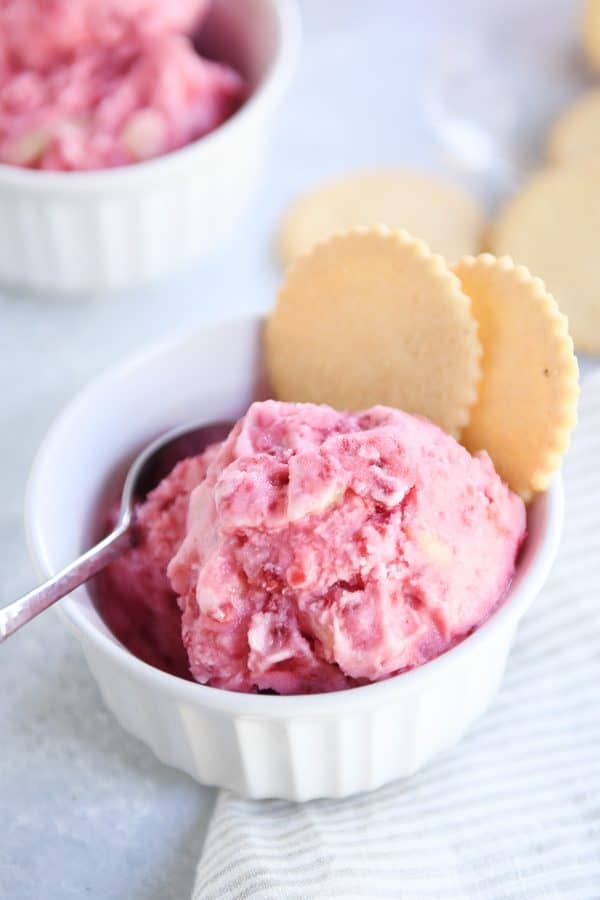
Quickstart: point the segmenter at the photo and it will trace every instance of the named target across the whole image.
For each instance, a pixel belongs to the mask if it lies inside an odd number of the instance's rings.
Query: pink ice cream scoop
[[[175,32],[190,34],[198,27],[209,6],[209,0],[0,0],[0,61],[13,67],[41,70],[63,63],[92,46],[114,46],[140,37]]]
[[[191,492],[183,541],[168,566],[167,574],[181,607],[183,639],[193,676],[200,682],[239,691],[272,690],[282,694],[328,691],[382,679],[424,663],[457,643],[487,618],[504,597],[526,529],[525,504],[502,483],[486,453],[474,457],[429,421],[381,406],[359,414],[339,413],[325,406],[269,402],[255,403],[214,453],[203,479]]]
[[[123,556],[119,557],[97,576],[91,584],[92,593],[98,610],[115,635],[137,656],[155,666],[183,677],[189,677],[189,665],[181,634],[181,615],[166,573],[168,565],[183,540],[190,493],[205,477],[212,453],[209,448],[202,455],[184,460],[176,465],[172,471],[149,495],[137,511],[133,547]],[[120,503],[116,500],[109,510],[103,530],[110,532],[118,519]]]
[[[35,168],[66,170],[98,169],[138,162],[179,148],[213,130],[237,109],[244,97],[244,85],[240,76],[227,66],[200,58],[188,38],[178,34],[165,34],[139,43],[126,43],[110,48],[99,46],[90,48],[73,59],[43,72],[25,69],[7,70],[0,96],[0,162]]]

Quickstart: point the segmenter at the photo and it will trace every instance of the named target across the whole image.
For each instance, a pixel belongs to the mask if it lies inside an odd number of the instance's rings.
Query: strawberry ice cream
[[[41,70],[66,61],[91,46],[114,46],[142,35],[154,35],[168,32],[193,33],[200,23],[209,5],[208,0],[0,0],[0,61],[5,65]]]
[[[93,580],[92,591],[97,608],[112,631],[134,654],[150,664],[183,677],[189,677],[189,666],[181,634],[181,618],[177,603],[166,574],[168,564],[180,545],[184,535],[189,496],[192,490],[204,479],[211,454],[207,451],[202,455],[181,461],[147,498],[137,511],[133,545],[125,555],[117,559]],[[111,531],[118,518],[119,504],[116,500],[109,510],[105,530]]]
[[[204,60],[196,54],[186,38],[178,35],[166,35],[146,42],[142,53],[136,45],[124,45],[114,49],[98,48],[47,72],[17,71],[6,76],[0,99],[0,161],[16,165],[57,170],[99,169],[141,161],[178,148],[208,133],[232,114],[241,102],[243,91],[242,79],[228,67]]]
[[[24,167],[61,170],[86,170],[119,166],[142,161],[182,147],[216,128],[240,106],[245,94],[242,77],[227,65],[204,59],[197,53],[189,36],[179,31],[194,27],[208,4],[184,0],[163,4],[146,0],[100,3],[83,0],[0,0],[0,162]]]
[[[482,623],[503,599],[526,528],[525,504],[502,483],[486,453],[473,457],[453,439],[425,419],[380,406],[359,414],[339,413],[329,407],[268,401],[253,404],[226,439],[200,456],[180,463],[139,509],[136,547],[106,571],[98,593],[100,610],[120,638],[142,658],[183,675],[189,671],[182,651],[185,646],[192,676],[200,682],[237,691],[273,691],[284,694],[329,691],[376,681],[422,664],[454,645]]]

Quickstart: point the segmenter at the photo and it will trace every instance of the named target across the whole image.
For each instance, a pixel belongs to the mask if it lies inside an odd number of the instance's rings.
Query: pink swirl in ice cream
[[[142,161],[182,147],[216,128],[238,108],[245,96],[242,77],[227,65],[203,59],[196,51],[189,37],[177,30],[191,28],[206,8],[206,2],[186,0],[165,4],[143,0],[130,0],[126,3],[54,0],[0,0],[0,162],[33,168],[64,170],[100,169]],[[37,17],[37,22],[26,41],[31,21]]]
[[[167,570],[182,609],[183,638],[194,677],[202,682],[239,691],[272,690],[282,693],[325,691],[377,680],[424,663],[456,643],[487,618],[501,600],[512,575],[526,524],[524,504],[499,480],[487,455],[472,457],[463,447],[428,421],[381,406],[360,414],[339,413],[328,407],[268,401],[254,404],[214,455],[205,478],[190,496],[185,539]]]

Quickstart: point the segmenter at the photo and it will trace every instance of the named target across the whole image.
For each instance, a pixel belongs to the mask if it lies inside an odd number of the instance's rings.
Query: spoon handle
[[[97,544],[48,580],[17,600],[0,609],[0,643],[53,604],[98,573],[115,558],[123,553],[130,544],[130,530],[128,524],[119,527]]]

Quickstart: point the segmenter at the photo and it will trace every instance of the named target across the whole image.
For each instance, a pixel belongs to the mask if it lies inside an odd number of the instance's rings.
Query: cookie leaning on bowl
[[[462,432],[468,450],[487,450],[503,479],[526,499],[547,487],[551,473],[558,468],[575,420],[577,393],[577,366],[564,317],[540,281],[507,259],[497,260],[489,254],[461,259],[451,270],[440,256],[433,255],[424,243],[403,232],[382,227],[353,229],[330,238],[299,259],[287,272],[265,331],[267,368],[276,396],[282,400],[325,403],[341,409],[358,409],[381,403],[425,416],[456,437]]]
[[[534,278],[524,266],[516,266],[509,257],[496,258],[489,253],[475,257],[466,257],[453,266],[463,289],[472,301],[472,312],[478,324],[478,335],[483,348],[482,377],[478,387],[478,399],[471,411],[470,420],[462,435],[462,443],[473,453],[485,449],[490,455],[499,474],[526,501],[536,492],[547,489],[552,473],[559,468],[562,457],[568,446],[570,433],[575,424],[578,389],[578,369],[566,318],[539,278]]]
[[[469,302],[442,257],[433,254],[425,244],[402,231],[394,232],[382,226],[371,228],[356,228],[334,236],[316,246],[288,269],[266,328],[266,348],[269,374],[279,400],[326,403],[338,409],[356,410],[382,404],[425,415],[456,438],[468,420],[470,407],[475,403],[481,350]],[[414,374],[428,372],[428,377]]]

